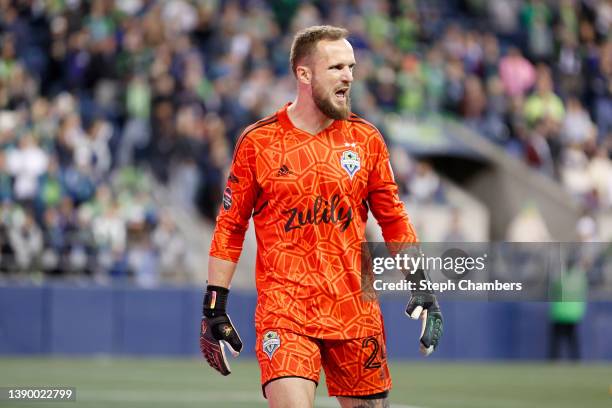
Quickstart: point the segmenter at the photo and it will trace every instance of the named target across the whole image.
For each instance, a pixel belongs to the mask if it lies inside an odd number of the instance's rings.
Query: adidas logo
[[[291,174],[295,174],[285,165],[282,165],[279,169],[277,173],[277,176],[286,176]]]

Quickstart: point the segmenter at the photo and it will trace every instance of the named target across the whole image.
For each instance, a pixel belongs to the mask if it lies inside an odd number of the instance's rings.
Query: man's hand
[[[243,346],[240,337],[225,310],[229,290],[223,287],[208,285],[206,293],[204,297],[203,308],[203,315],[201,323],[200,338],[200,350],[205,358],[211,366],[225,376],[231,373],[230,367],[226,357],[225,347],[227,346],[234,357],[237,357],[241,351]]]
[[[429,293],[421,291],[414,291],[406,308],[406,314],[413,319],[422,319],[422,327],[420,339],[419,350],[424,356],[428,356],[434,351],[438,344],[443,332],[443,318],[436,297],[433,293]]]

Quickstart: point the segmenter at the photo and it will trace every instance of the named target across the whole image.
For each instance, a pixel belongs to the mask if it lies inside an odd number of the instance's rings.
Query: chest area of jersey
[[[331,200],[335,194],[340,197],[364,198],[366,196],[367,182],[370,164],[364,147],[355,141],[341,136],[329,137],[312,136],[308,138],[300,137],[285,137],[270,145],[258,156],[257,165],[257,179],[265,194],[278,199],[300,196]]]

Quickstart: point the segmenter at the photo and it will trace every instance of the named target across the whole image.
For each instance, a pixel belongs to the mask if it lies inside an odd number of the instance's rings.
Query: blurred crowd
[[[459,119],[527,164],[561,181],[584,206],[593,209],[612,207],[612,44],[610,37],[612,2],[605,0],[337,0],[333,1],[193,0],[0,0],[0,240],[3,268],[18,270],[37,269],[51,274],[63,271],[84,271],[95,276],[137,276],[146,281],[171,270],[186,248],[169,212],[161,213],[153,191],[157,182],[168,186],[177,202],[214,220],[235,141],[244,127],[292,100],[296,89],[287,61],[294,32],[309,25],[326,23],[348,27],[358,63],[352,94],[353,110],[384,129],[384,115],[397,112],[416,117],[442,113]],[[440,180],[428,163],[420,162],[411,167],[402,190],[423,202],[444,200]]]
[[[612,2],[595,0],[562,0],[553,2],[541,0],[517,1],[494,0],[490,1],[468,1],[468,8],[475,19],[486,18],[490,30],[484,31],[463,30],[451,27],[446,30],[439,45],[446,58],[447,79],[457,88],[457,98],[447,97],[448,109],[463,118],[466,123],[488,138],[505,147],[508,153],[527,162],[530,166],[561,181],[571,194],[588,210],[612,207],[612,79],[612,37],[609,32],[612,21]]]

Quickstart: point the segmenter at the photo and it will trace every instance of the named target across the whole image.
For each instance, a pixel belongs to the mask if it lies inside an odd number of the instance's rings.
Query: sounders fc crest
[[[269,331],[264,334],[262,341],[263,351],[268,355],[270,361],[275,351],[280,347],[281,341],[279,335],[274,331]]]
[[[349,175],[351,180],[355,174],[360,168],[360,158],[357,152],[351,150],[347,150],[342,153],[340,161],[341,165],[346,171]]]

